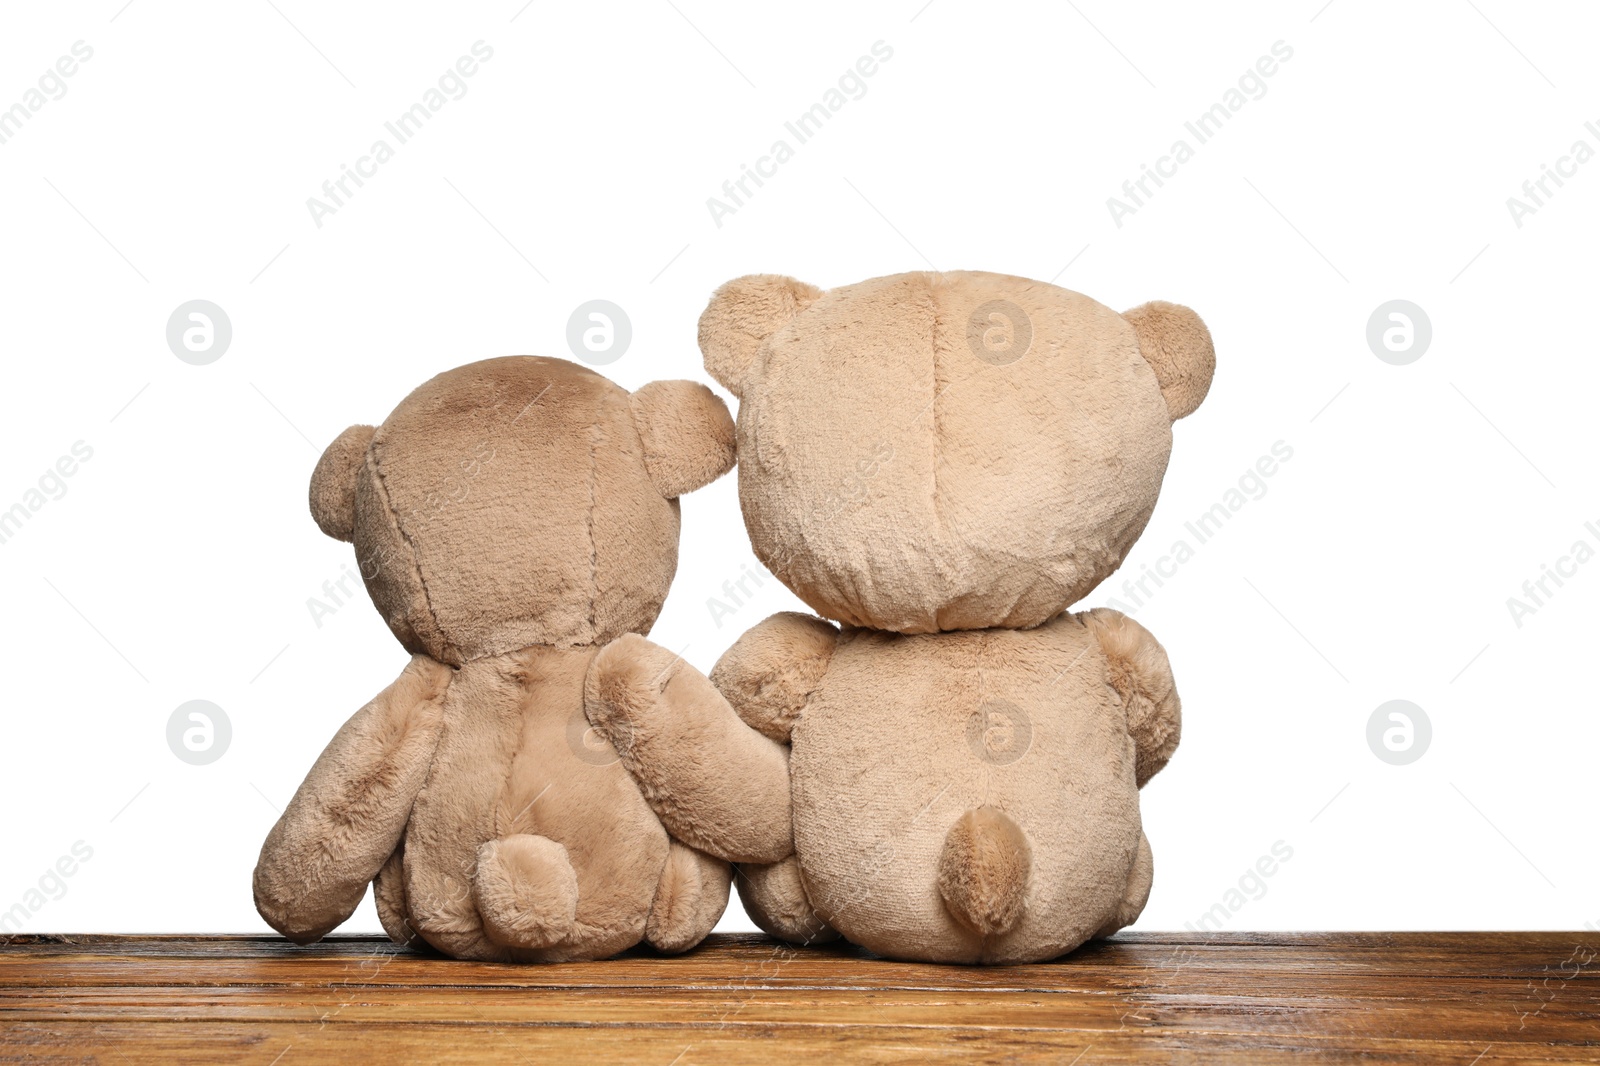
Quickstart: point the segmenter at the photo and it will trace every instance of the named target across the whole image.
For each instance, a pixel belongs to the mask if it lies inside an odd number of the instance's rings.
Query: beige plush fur
[[[825,674],[836,643],[837,629],[821,619],[788,611],[768,619],[764,624],[749,631],[743,638],[744,655],[722,657],[709,678],[718,689],[737,691],[745,697],[737,711],[745,721],[772,739],[787,745],[800,708]]]
[[[737,396],[760,349],[771,334],[822,295],[821,290],[790,278],[774,275],[758,275],[733,280],[723,287],[724,299],[708,308],[699,322],[699,337],[708,370]]]
[[[1165,401],[1174,420],[1182,418],[1196,410],[1208,392],[1215,367],[1214,351],[1209,332],[1197,314],[1188,308],[1165,301],[1152,301],[1125,312],[1124,316],[1134,328],[1142,352],[1156,374]]]
[[[1031,846],[1020,828],[1002,810],[984,805],[965,812],[948,831],[938,865],[938,887],[950,914],[981,938],[994,938],[1009,932],[1022,916],[1029,877]]]
[[[741,898],[749,915],[762,929],[783,940],[804,945],[826,943],[839,939],[839,934],[822,920],[811,905],[803,884],[798,860],[792,855],[780,862],[769,864],[740,864],[736,870],[737,876],[743,884],[740,890]]]
[[[842,622],[909,633],[1038,624],[1082,597],[1118,565],[1152,513],[1170,450],[1172,416],[1132,322],[1086,297],[1043,283],[982,273],[900,274],[825,292],[784,321],[772,321],[799,283],[745,279],[725,286],[700,320],[707,368],[742,399],[739,416],[740,496],[753,547],[764,563],[819,613]],[[998,366],[976,355],[968,333],[975,315],[989,329],[995,304],[1010,305],[1026,327],[1028,348],[1017,360]],[[751,330],[736,326],[744,313],[770,331],[754,357],[741,361]],[[728,366],[748,368],[744,378],[727,377]]]
[[[353,540],[360,569],[376,606],[413,658],[398,680],[347,723],[322,754],[263,846],[254,877],[257,907],[270,924],[297,942],[315,941],[348,917],[372,881],[380,919],[392,938],[464,958],[535,961],[601,958],[646,941],[662,951],[685,951],[706,936],[727,903],[732,859],[766,861],[788,853],[790,816],[784,748],[744,725],[705,678],[645,639],[674,575],[679,525],[677,496],[708,483],[732,466],[733,420],[711,390],[691,382],[656,382],[631,394],[586,368],[555,359],[512,357],[473,364],[439,375],[410,394],[380,427],[352,427],[337,438],[317,464],[309,491],[313,517],[330,536]],[[599,727],[609,706],[591,692],[629,700],[645,720],[661,706],[701,729],[697,769],[725,782],[719,790],[661,785],[676,772],[671,750],[655,752],[647,728],[615,747]]]
[[[804,944],[836,932],[884,956],[935,961],[1009,962],[1046,960],[1135,920],[1148,895],[1153,869],[1139,814],[1138,788],[1167,761],[1178,743],[1180,710],[1165,652],[1145,629],[1115,612],[1062,613],[1118,567],[1153,511],[1171,450],[1171,424],[1202,401],[1214,370],[1211,338],[1195,313],[1172,304],[1149,303],[1125,315],[1053,285],[989,273],[894,275],[824,292],[790,279],[757,275],[724,285],[700,320],[706,368],[742,400],[737,423],[740,500],[755,553],[823,619],[779,614],[744,634],[711,677],[750,726],[790,746],[793,856],[742,869],[737,883],[749,914],[774,936]]]

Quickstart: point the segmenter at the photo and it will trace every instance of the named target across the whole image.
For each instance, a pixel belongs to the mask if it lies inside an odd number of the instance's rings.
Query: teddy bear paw
[[[682,665],[682,658],[636,634],[625,634],[602,649],[595,658],[585,686],[585,709],[590,722],[625,760],[634,752],[636,739],[646,732],[649,721],[663,704],[666,687]]]

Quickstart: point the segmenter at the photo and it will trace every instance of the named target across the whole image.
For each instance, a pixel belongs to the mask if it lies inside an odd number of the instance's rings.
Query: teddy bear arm
[[[1143,626],[1119,612],[1108,608],[1097,608],[1080,616],[1096,637],[1108,664],[1111,684],[1120,697],[1127,715],[1128,730],[1136,745],[1136,783],[1140,788],[1166,764],[1178,745],[1181,733],[1181,706],[1168,658],[1161,644]]]
[[[423,786],[440,733],[443,699],[453,672],[425,655],[415,655],[397,680],[348,720],[322,753],[266,839],[253,875],[257,909],[270,925],[298,944],[316,941],[347,919],[399,844],[415,798]]]
[[[591,665],[585,686],[585,710],[590,722],[611,742],[670,835],[695,849],[729,862],[774,862],[792,853],[792,819],[786,749],[745,724],[703,674],[670,652],[635,634],[627,634],[604,647]]]
[[[793,728],[813,692],[820,686],[838,641],[838,629],[820,618],[795,612],[783,612],[770,617],[748,630],[726,651],[711,672],[710,679],[745,723],[773,740],[787,745]]]

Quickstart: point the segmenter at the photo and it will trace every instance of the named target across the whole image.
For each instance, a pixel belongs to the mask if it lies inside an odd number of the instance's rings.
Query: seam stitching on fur
[[[595,533],[596,485],[596,451],[598,423],[592,423],[588,430],[589,453],[589,477],[588,482],[589,492],[588,531],[590,543],[590,563],[591,595],[588,618],[589,626],[588,641],[593,644],[597,639],[596,603],[599,594],[598,581],[597,546]]]
[[[496,794],[493,813],[493,825],[496,841],[504,840],[508,836],[532,830],[517,830],[517,822],[532,804],[528,804],[508,819],[506,815],[512,792],[512,783],[517,769],[518,759],[523,749],[523,741],[527,718],[526,706],[529,701],[529,685],[526,675],[517,678],[517,686],[520,698],[518,705],[520,714],[515,744]]]
[[[629,394],[627,401],[630,419],[640,443],[640,455],[648,477],[660,493],[660,486],[653,461],[649,442],[646,438],[646,430],[648,426],[648,418],[643,425],[640,420],[641,414],[638,391]]]
[[[820,691],[826,679],[833,658],[839,643],[838,631],[835,630],[829,643],[825,654],[817,657],[821,662],[820,670],[816,671],[815,678],[799,699],[798,705],[794,708],[790,716],[790,741],[785,742],[792,750],[792,734],[794,726],[797,725],[806,708]]]
[[[446,639],[434,608],[416,544],[402,524],[386,482],[386,478],[377,454],[383,443],[375,433],[372,445],[368,451],[368,460],[376,483],[381,493],[384,510],[399,535],[410,551],[412,565],[429,619],[442,645],[460,658],[459,651],[454,644]]]
[[[991,633],[987,630],[979,630],[973,650],[972,675],[974,679],[976,692],[976,711],[981,714],[985,701],[985,686],[983,670],[984,656]],[[986,763],[980,769],[983,784],[980,806],[988,805],[993,776],[991,766]],[[988,723],[986,717],[981,726],[986,730]]]
[[[941,307],[930,280],[927,289],[931,314],[929,348],[932,358],[930,369],[933,392],[931,407],[932,430],[930,437],[932,492],[931,505],[934,531],[942,538],[944,534],[943,523],[940,516],[939,474],[941,462],[941,428],[939,403],[942,393],[939,369],[939,331],[942,319]],[[941,627],[936,607],[933,613],[933,624],[935,631]]]
[[[658,874],[655,889],[647,912],[641,940],[650,942],[654,946],[659,947],[651,937],[651,924],[656,918],[658,905],[663,903],[663,891],[671,877],[673,866],[673,843],[677,843],[686,848],[690,847],[669,834],[669,843],[662,869]],[[672,904],[684,898],[680,896],[665,901],[665,910],[670,913],[663,915],[662,922],[668,922],[671,918]],[[698,876],[698,868],[694,871]]]

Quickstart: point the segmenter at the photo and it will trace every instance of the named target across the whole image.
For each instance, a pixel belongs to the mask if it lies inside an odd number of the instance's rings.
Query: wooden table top
[[[289,1065],[310,1062],[538,1063],[579,1060],[673,1066],[820,1055],[824,1061],[1113,1063],[1312,1062],[1600,1063],[1600,934],[1587,933],[1122,934],[1052,964],[988,968],[902,964],[875,959],[848,947],[795,950],[756,935],[714,935],[695,952],[670,958],[639,951],[601,963],[519,966],[459,962],[399,950],[382,938],[339,936],[305,949],[272,937],[22,936],[0,946],[0,1061],[231,1062]]]

